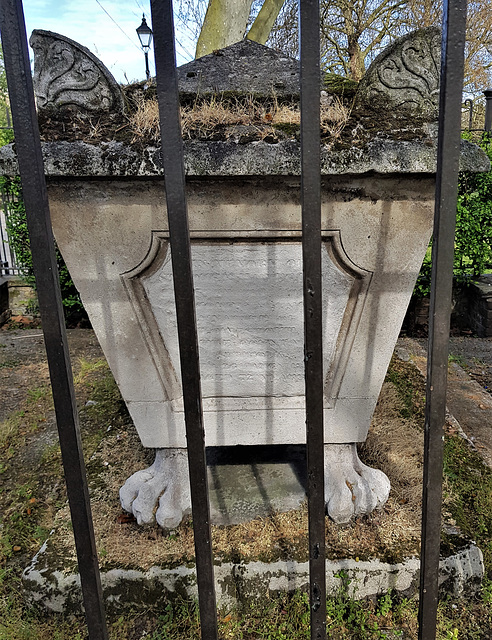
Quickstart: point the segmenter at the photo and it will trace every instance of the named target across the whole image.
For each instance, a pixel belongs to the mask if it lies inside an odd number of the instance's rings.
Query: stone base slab
[[[101,576],[107,612],[114,615],[129,609],[148,608],[149,604],[161,605],[175,596],[197,598],[196,568],[184,565],[172,568],[152,567],[146,571],[135,569],[114,568],[102,572]],[[225,563],[214,566],[218,604],[226,607],[268,597],[276,593],[309,589],[309,563],[290,560],[282,560],[270,563],[258,561],[246,563]],[[359,561],[352,559],[326,560],[327,595],[336,596],[342,589],[350,598],[361,599],[378,596],[391,591],[407,597],[418,592],[420,560],[414,556],[396,564],[390,564],[376,559],[369,561]],[[64,572],[50,568],[47,563],[46,542],[23,574],[23,584],[29,600],[52,612],[76,612],[81,610],[82,603],[79,573],[73,572]],[[472,543],[457,553],[440,560],[440,588],[456,597],[475,590],[480,583],[484,573],[483,557],[479,548]]]

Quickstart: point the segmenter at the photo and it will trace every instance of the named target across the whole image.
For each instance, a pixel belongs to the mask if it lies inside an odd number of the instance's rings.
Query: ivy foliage
[[[3,53],[0,47],[0,146],[13,142],[14,137],[12,129],[7,128],[10,126],[9,115],[8,91],[7,86],[7,82],[3,59]]]
[[[461,172],[459,176],[457,206],[455,246],[453,273],[455,283],[459,285],[465,285],[475,278],[488,271],[492,268],[492,171],[484,173]],[[414,297],[421,298],[428,296],[430,292],[431,272],[432,265],[431,258],[432,239],[418,276],[414,292]],[[492,162],[492,136],[484,134],[479,144]],[[463,137],[467,137],[466,131]]]
[[[464,172],[460,174],[458,194],[454,268],[455,275],[459,281],[464,281],[482,274],[492,266],[492,170],[487,173],[476,173]],[[485,136],[480,144],[492,162],[492,140],[491,136]]]
[[[3,193],[8,212],[6,218],[9,241],[14,251],[18,265],[22,270],[22,278],[35,289],[36,285],[33,267],[25,209],[22,194],[21,182],[19,177],[0,176],[0,189]],[[71,278],[61,254],[55,243],[55,250],[58,268],[62,299],[64,309],[65,319],[68,325],[74,325],[87,317],[78,292]]]

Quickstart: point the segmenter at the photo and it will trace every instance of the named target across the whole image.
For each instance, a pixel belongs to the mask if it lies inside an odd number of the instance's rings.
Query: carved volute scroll
[[[30,45],[34,51],[34,86],[38,110],[45,110],[67,106],[73,106],[85,112],[100,112],[105,111],[122,112],[124,107],[121,89],[107,68],[86,48],[66,37],[49,31],[34,30],[30,39]]]
[[[430,120],[437,119],[439,99],[440,58],[441,33],[438,28],[431,27],[415,31],[397,40],[380,54],[372,63],[360,84],[358,95],[358,103],[377,109],[383,108],[388,110],[411,111],[421,114]]]

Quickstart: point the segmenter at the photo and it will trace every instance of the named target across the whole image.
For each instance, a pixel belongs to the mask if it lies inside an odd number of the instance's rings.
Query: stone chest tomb
[[[367,467],[358,458],[356,444],[364,440],[432,229],[436,145],[434,134],[439,62],[438,31],[431,29],[400,39],[376,60],[359,89],[353,117],[348,123],[350,144],[327,142],[322,149],[322,201],[325,403],[325,491],[328,514],[337,522],[347,522],[353,514],[368,513],[385,502],[391,486],[383,472]],[[187,140],[184,147],[196,298],[206,444],[212,446],[304,444],[305,429],[299,143],[294,135],[273,140],[254,139],[244,144],[231,133],[218,140]],[[94,145],[78,140],[43,143],[51,211],[56,238],[144,446],[156,449],[155,464],[131,476],[121,490],[122,505],[142,523],[156,520],[164,527],[173,529],[190,509],[185,433],[164,187],[157,146],[108,141]],[[251,93],[261,97],[274,91],[277,99],[296,94],[297,63],[249,41],[224,50],[219,62],[225,70],[219,81],[213,54],[181,68],[182,93],[229,91]],[[36,54],[35,76],[42,91],[39,109],[81,108],[81,93],[90,93],[103,83],[108,111],[120,114],[121,98],[104,68],[93,88],[74,87],[70,69],[64,71],[71,90],[60,91],[63,74],[55,83],[43,82],[54,54],[78,61],[84,52],[77,44],[49,32],[35,32],[32,39]],[[464,143],[461,167],[474,170],[488,169],[480,150]],[[397,113],[382,132],[373,123],[385,119],[379,105]],[[272,70],[269,80],[255,71],[262,63]],[[7,168],[10,160],[6,151],[2,161]]]

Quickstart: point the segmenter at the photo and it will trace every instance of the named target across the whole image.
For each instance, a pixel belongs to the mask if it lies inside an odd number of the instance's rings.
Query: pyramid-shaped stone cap
[[[178,68],[179,89],[182,94],[203,95],[221,93],[247,94],[257,97],[266,97],[274,95],[282,98],[287,97],[298,96],[300,90],[299,61],[258,43],[246,39],[242,41],[204,56]]]

